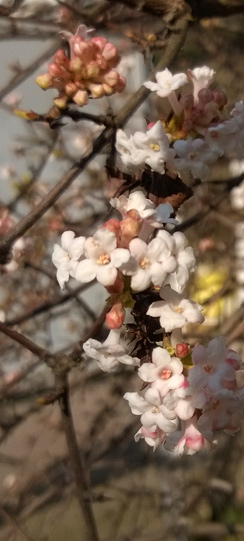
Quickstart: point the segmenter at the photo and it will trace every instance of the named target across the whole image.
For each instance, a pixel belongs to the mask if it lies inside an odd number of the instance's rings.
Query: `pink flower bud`
[[[194,98],[192,94],[185,94],[179,100],[181,105],[185,112],[186,111],[192,111],[192,110],[194,106]]]
[[[210,250],[212,250],[216,248],[216,244],[214,240],[210,238],[204,238],[200,240],[198,244],[198,248],[200,252],[204,253]]]
[[[123,76],[119,75],[119,80],[115,87],[116,92],[120,93],[124,91],[126,84],[126,80]]]
[[[212,91],[207,88],[204,88],[199,91],[198,96],[200,104],[200,105],[204,105],[212,101],[213,101],[214,95]]]
[[[108,42],[107,42],[104,47],[102,54],[106,61],[110,68],[111,67],[115,67],[118,63],[120,58],[118,52],[116,48],[112,43]]]
[[[220,90],[216,90],[213,92],[214,98],[214,102],[217,103],[220,109],[224,107],[227,103],[227,97],[224,91]]]
[[[62,49],[61,49],[57,51],[54,56],[54,62],[59,65],[65,67],[67,70],[69,67],[69,59],[66,55],[65,51]]]
[[[108,328],[113,329],[117,329],[121,328],[122,325],[124,320],[124,315],[125,315],[122,303],[118,302],[113,305],[113,306],[110,311],[106,316],[106,321]]]
[[[86,86],[91,93],[93,98],[99,98],[103,96],[104,96],[104,92],[103,87],[101,84],[96,84],[88,82],[87,82]]]
[[[72,96],[73,94],[77,92],[77,88],[75,84],[71,82],[70,82],[65,85],[65,92],[68,96]]]
[[[110,70],[104,75],[103,79],[104,83],[106,83],[112,87],[119,83],[119,76],[118,72],[114,70]]]
[[[45,90],[52,87],[52,80],[51,76],[47,73],[41,75],[36,78],[36,83],[44,90]]]
[[[84,66],[84,64],[80,58],[76,57],[70,61],[70,71],[76,73],[80,72]]]
[[[103,50],[106,44],[108,43],[106,39],[100,36],[101,37],[97,36],[99,37],[94,37],[90,40],[99,48],[100,52],[103,52]]]
[[[147,125],[147,130],[150,130],[155,124],[155,122],[152,122]]]
[[[104,94],[108,96],[109,96],[115,93],[115,88],[110,86],[110,85],[105,83],[101,86],[103,86]]]
[[[83,90],[78,90],[74,96],[72,98],[75,103],[80,106],[86,105],[89,101],[89,100],[88,96],[87,91]]]
[[[66,71],[66,69],[59,65],[54,63],[51,63],[49,66],[48,70],[51,77],[56,78],[62,79],[66,80],[70,78],[70,74]]]
[[[109,230],[115,234],[117,238],[117,242],[119,240],[121,232],[120,233],[120,228],[121,222],[118,220],[114,218],[112,218],[104,223],[102,227],[103,227]]]
[[[121,246],[125,248],[127,248],[131,240],[138,236],[141,230],[142,224],[142,220],[139,220],[129,216],[127,212],[127,217],[123,220],[120,222],[121,232]]]
[[[86,72],[85,77],[86,79],[90,79],[98,76],[100,71],[99,68],[99,67],[94,61],[87,65],[86,66]]]
[[[187,354],[188,355],[190,348],[188,344],[184,343],[178,343],[176,346],[176,356],[180,358],[184,358]]]

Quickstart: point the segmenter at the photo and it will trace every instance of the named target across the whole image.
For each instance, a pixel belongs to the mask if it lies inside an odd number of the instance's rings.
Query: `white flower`
[[[165,162],[172,162],[175,155],[175,151],[169,147],[169,140],[164,130],[160,121],[158,121],[146,133],[140,132],[136,132],[133,137],[133,141],[137,149],[144,149],[145,159],[145,163],[151,167],[155,171],[161,173],[165,173]]]
[[[237,354],[231,350],[227,350],[224,337],[217,337],[209,342],[207,348],[201,345],[194,347],[192,354],[193,366],[189,374],[189,384],[196,393],[200,390],[203,390],[207,393],[205,398],[221,393],[223,398],[228,398],[233,396],[233,391],[237,388],[236,379],[236,369],[239,369],[241,360]]]
[[[166,433],[172,432],[175,428],[177,423],[177,419],[174,413],[166,408],[162,403],[160,395],[158,390],[150,388],[145,392],[145,398],[134,392],[125,394],[124,397],[129,403],[132,413],[136,415],[141,415],[141,422],[144,427],[153,429],[154,431],[156,426]]]
[[[138,190],[129,194],[129,198],[124,195],[119,196],[119,198],[113,198],[110,200],[110,204],[121,212],[122,216],[125,216],[128,211],[136,209],[142,219],[147,219],[155,213],[155,206],[152,201],[146,198],[143,192]]]
[[[175,151],[169,147],[169,140],[163,129],[161,122],[159,120],[154,126],[145,133],[137,131],[133,136],[128,137],[122,130],[118,130],[117,133],[116,149],[121,155],[122,160],[128,169],[143,168],[147,163],[153,170],[161,173],[165,173],[165,162],[172,162],[175,155]]]
[[[198,93],[204,88],[208,88],[213,81],[215,77],[216,72],[212,69],[206,66],[202,66],[204,67],[198,67],[192,70],[188,70],[188,78],[193,84],[193,91],[194,99],[195,103],[198,103]]]
[[[174,143],[174,148],[176,152],[179,157],[174,159],[174,164],[176,168],[179,172],[190,171],[194,177],[205,181],[208,177],[210,172],[208,165],[213,164],[219,157],[219,152],[214,149],[209,148],[206,144],[202,139],[196,139],[194,140],[179,140]]]
[[[52,261],[57,269],[57,279],[62,290],[64,285],[64,283],[68,281],[69,277],[74,277],[75,270],[77,266],[79,260],[83,253],[83,249],[84,245],[85,237],[79,237],[75,238],[75,233],[71,231],[65,231],[61,236],[61,247],[57,244],[54,245],[54,250],[52,256]]]
[[[151,304],[146,314],[152,317],[160,317],[160,324],[162,328],[164,328],[166,332],[170,332],[174,329],[182,328],[187,322],[192,323],[203,323],[204,318],[200,310],[202,309],[201,305],[192,301],[185,299],[180,295],[174,291],[168,286],[166,286],[161,290],[160,295],[164,300],[155,302]]]
[[[154,452],[156,450],[161,443],[165,440],[166,436],[166,434],[155,425],[155,426],[148,428],[142,426],[139,430],[135,435],[134,438],[136,442],[140,440],[140,439],[144,439],[147,444],[152,447],[153,447]]]
[[[144,86],[152,91],[156,91],[157,95],[161,97],[167,97],[175,90],[179,88],[187,83],[187,77],[185,73],[181,73],[173,75],[167,68],[161,72],[156,73],[156,78],[157,84],[150,81],[144,83]]]
[[[163,397],[172,389],[179,387],[184,381],[184,377],[182,373],[183,369],[183,363],[176,357],[171,358],[170,354],[164,349],[160,347],[153,348],[152,357],[152,363],[145,363],[138,369],[138,374],[141,379],[146,382],[155,383],[152,387],[157,389],[159,392],[161,397]]]
[[[172,289],[173,289],[179,293],[182,293],[188,281],[190,273],[195,270],[196,265],[196,261],[194,255],[192,247],[187,246],[187,240],[185,236],[182,232],[177,232],[173,234],[173,239],[175,247],[173,251],[173,254],[177,262],[177,266],[176,271],[168,275],[168,277],[165,283],[170,285]],[[164,233],[164,231],[160,231],[157,236],[161,237]]]
[[[166,279],[169,273],[175,272],[176,266],[176,261],[172,254],[174,247],[174,243],[171,235],[167,231],[162,231],[163,235],[152,240],[149,244],[138,238],[132,240],[129,245],[129,249],[133,258],[137,259],[138,266],[131,279],[131,288],[135,291],[142,291],[148,288],[152,283],[158,286],[162,286]]]
[[[87,238],[84,244],[84,253],[86,257],[83,261],[79,262],[75,270],[75,279],[85,283],[89,282],[96,278],[98,282],[106,287],[114,284],[118,273],[117,269],[123,266],[126,270],[126,265],[130,263],[131,256],[129,250],[121,248],[116,248],[117,244],[117,239],[115,234],[106,228],[101,228],[91,237]],[[128,268],[128,274],[131,272]]]
[[[198,430],[197,425],[197,418],[196,416],[186,422],[185,432],[175,432],[171,435],[167,439],[165,443],[165,449],[172,451],[176,455],[180,455],[185,454],[192,455],[204,448],[207,450],[210,450],[211,444],[207,439],[203,437],[202,433]]]
[[[221,157],[226,151],[230,151],[234,149],[236,145],[236,139],[235,135],[237,130],[237,126],[234,122],[230,120],[219,124],[217,126],[209,127],[206,131],[205,137],[205,141],[210,148],[218,152]]]
[[[116,148],[119,153],[124,164],[128,169],[132,171],[137,170],[144,167],[145,163],[145,154],[143,149],[139,149],[135,147],[133,139],[133,135],[128,137],[124,131],[118,128],[116,136]]]
[[[137,366],[140,364],[140,360],[138,358],[127,355],[123,346],[119,344],[121,329],[114,329],[116,330],[111,330],[106,340],[103,344],[96,340],[92,339],[87,340],[83,345],[83,349],[88,356],[96,360],[99,366],[103,371],[108,372],[114,372],[118,367],[120,363],[133,366]]]

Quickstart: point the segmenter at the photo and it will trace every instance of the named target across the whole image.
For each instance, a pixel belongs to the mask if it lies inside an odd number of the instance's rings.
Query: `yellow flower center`
[[[150,262],[148,258],[146,257],[145,257],[141,260],[140,265],[142,269],[146,269],[149,268],[150,264]]]
[[[174,307],[174,311],[178,313],[179,314],[181,314],[183,312],[183,308],[178,306],[176,307]]]
[[[154,144],[152,143],[148,146],[155,152],[161,151],[160,150],[160,146],[158,144]]]
[[[97,259],[96,263],[100,265],[105,265],[109,263],[110,262],[110,258],[108,254],[103,254]]]
[[[151,409],[152,413],[158,413],[159,412],[159,408],[156,406],[154,406],[152,410]]]

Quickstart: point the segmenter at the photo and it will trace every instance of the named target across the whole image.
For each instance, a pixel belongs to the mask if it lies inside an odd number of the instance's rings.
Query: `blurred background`
[[[244,487],[243,430],[233,437],[223,435],[220,447],[211,453],[176,458],[159,448],[155,453],[142,442],[135,444],[133,437],[138,428],[138,419],[132,416],[123,398],[125,391],[139,391],[140,383],[135,373],[126,369],[110,374],[103,374],[92,360],[86,360],[70,374],[74,420],[78,441],[90,478],[98,529],[102,541],[147,541],[244,540]],[[43,92],[35,83],[36,75],[45,72],[55,50],[65,46],[58,33],[63,29],[73,32],[81,22],[95,28],[96,35],[103,35],[116,45],[122,55],[118,71],[127,78],[126,91],[121,95],[90,102],[83,110],[93,114],[115,114],[140,86],[163,53],[169,30],[167,23],[155,15],[131,8],[119,2],[56,0],[15,1],[3,0],[0,4],[0,26],[1,80],[0,95],[1,133],[0,158],[0,236],[4,234],[37,204],[81,156],[85,156],[103,127],[85,120],[76,123],[66,117],[61,128],[50,129],[46,123],[30,123],[16,116],[13,111],[17,107],[42,114],[50,110],[55,91]],[[7,541],[90,541],[82,535],[83,528],[65,441],[58,404],[40,405],[41,401],[54,390],[52,371],[39,359],[3,334],[0,334],[0,538]],[[50,352],[69,351],[86,335],[105,305],[106,291],[94,284],[78,285],[70,280],[64,291],[60,291],[51,257],[54,244],[65,230],[72,230],[78,235],[91,235],[107,218],[110,198],[117,189],[116,179],[108,180],[104,165],[110,149],[96,156],[55,204],[16,245],[13,262],[1,266],[0,299],[0,319]],[[244,161],[230,155],[230,159],[222,158],[212,169],[210,181],[195,188],[193,197],[181,207],[178,218],[182,222],[195,217],[184,232],[193,248],[198,261],[198,269],[190,284],[190,297],[204,305],[205,323],[198,328],[185,328],[185,340],[192,344],[199,342],[206,344],[212,337],[226,335],[228,345],[244,356],[244,317],[244,187],[234,188],[233,179],[244,173]],[[190,26],[185,43],[171,69],[174,73],[207,64],[217,72],[215,85],[227,93],[229,111],[243,98],[244,15],[240,14],[224,18],[203,19]],[[166,114],[158,99],[151,99],[143,103],[126,124],[126,132],[130,133]],[[108,331],[103,327],[96,338],[103,341]]]

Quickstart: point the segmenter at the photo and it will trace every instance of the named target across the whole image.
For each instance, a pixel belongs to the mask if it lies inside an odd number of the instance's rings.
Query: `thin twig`
[[[73,166],[69,172],[64,177],[29,214],[25,217],[10,231],[1,239],[0,246],[0,262],[4,264],[7,260],[9,251],[13,243],[37,222],[71,184],[89,162],[108,142],[113,136],[114,130],[111,128],[106,128],[98,137],[94,143],[93,148],[90,153]],[[177,34],[172,34],[169,40],[168,45],[162,58],[155,69],[151,77],[153,78],[156,72],[171,63],[175,58],[185,39],[188,26],[188,21],[183,19]],[[116,128],[121,127],[146,98],[151,92],[143,85],[122,109],[115,118],[114,123]]]
[[[62,418],[63,426],[69,451],[69,455],[76,485],[78,500],[85,520],[86,530],[86,537],[82,535],[81,539],[86,539],[90,541],[99,541],[99,538],[91,503],[87,495],[89,495],[89,488],[77,441],[72,416],[70,404],[68,380],[67,374],[60,376],[56,376],[56,390],[62,390],[62,394],[59,401]]]

